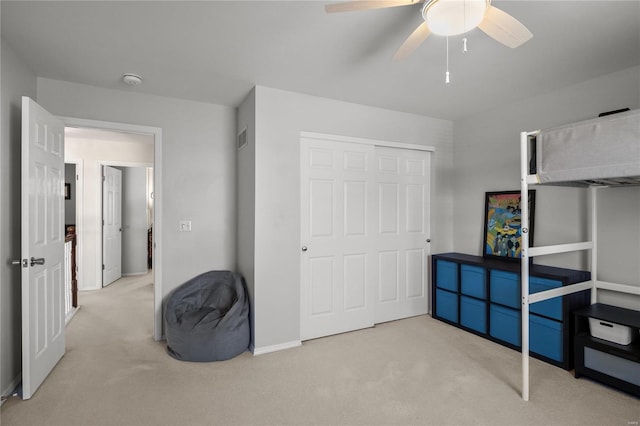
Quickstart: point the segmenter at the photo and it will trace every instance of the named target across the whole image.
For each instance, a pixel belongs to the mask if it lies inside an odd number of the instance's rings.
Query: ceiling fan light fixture
[[[432,33],[444,36],[452,36],[465,33],[477,27],[483,20],[487,9],[490,4],[490,0],[431,0],[426,2],[422,10],[422,15]]]

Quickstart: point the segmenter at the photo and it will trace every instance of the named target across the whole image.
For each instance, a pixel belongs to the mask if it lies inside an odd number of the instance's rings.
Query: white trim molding
[[[302,342],[299,340],[293,341],[284,343],[260,348],[256,348],[252,345],[248,348],[254,356],[293,348],[302,346]]]
[[[435,147],[431,146],[396,142],[363,138],[329,134],[301,131],[299,137],[304,138],[326,140],[355,143],[378,146],[416,150],[435,152]]]
[[[11,397],[17,389],[20,384],[22,381],[22,375],[20,372],[2,392],[2,397],[0,405],[1,405],[5,402],[5,398]]]

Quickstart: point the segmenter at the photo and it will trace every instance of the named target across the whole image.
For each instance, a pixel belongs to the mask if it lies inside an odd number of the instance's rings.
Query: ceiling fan
[[[422,16],[424,20],[407,38],[394,55],[395,60],[403,59],[410,55],[432,33],[437,35],[452,36],[465,33],[477,27],[497,41],[511,48],[515,48],[521,45],[533,37],[532,33],[519,21],[507,13],[491,5],[491,0],[354,0],[345,2],[329,4],[324,7],[327,13],[367,10],[413,5],[424,3],[421,9]]]

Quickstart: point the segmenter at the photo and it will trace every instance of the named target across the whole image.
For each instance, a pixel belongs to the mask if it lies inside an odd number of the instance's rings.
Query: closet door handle
[[[306,252],[308,250],[307,246],[302,246],[301,250],[303,251],[301,252]]]

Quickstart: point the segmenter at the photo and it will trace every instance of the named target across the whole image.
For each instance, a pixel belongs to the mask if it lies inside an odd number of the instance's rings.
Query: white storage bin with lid
[[[590,317],[589,320],[590,334],[594,337],[605,340],[622,345],[629,345],[633,339],[633,329],[630,327],[594,318]]]

